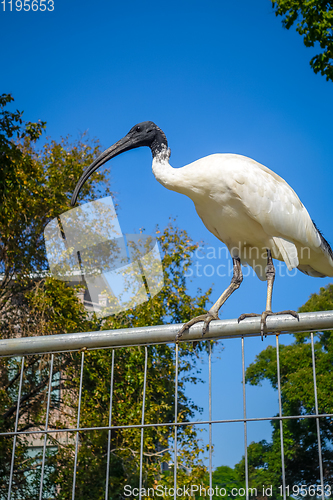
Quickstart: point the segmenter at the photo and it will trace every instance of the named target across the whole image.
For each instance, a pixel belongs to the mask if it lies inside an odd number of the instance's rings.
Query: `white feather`
[[[299,266],[302,271],[317,276],[333,276],[333,260],[323,248],[321,238],[306,209],[294,191],[282,178],[266,167],[251,159],[240,155],[230,154],[215,154],[196,161],[179,169],[172,168],[165,157],[153,159],[153,172],[157,180],[167,188],[185,194],[193,200],[197,212],[205,225],[216,237],[227,245],[233,257],[239,256],[243,262],[252,266],[260,279],[265,279],[266,249],[271,249],[273,259],[284,260],[289,270]]]

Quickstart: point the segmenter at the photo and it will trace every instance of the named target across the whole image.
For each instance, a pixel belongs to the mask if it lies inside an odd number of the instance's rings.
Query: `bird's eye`
[[[137,132],[140,132],[141,131],[141,127],[139,126],[137,126],[136,129]]]

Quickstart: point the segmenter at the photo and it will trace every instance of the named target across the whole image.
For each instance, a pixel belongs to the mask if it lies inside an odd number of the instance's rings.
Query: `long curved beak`
[[[98,168],[111,159],[124,152],[129,150],[140,146],[142,144],[135,142],[130,135],[126,135],[126,136],[117,142],[109,148],[102,153],[91,165],[87,167],[78,182],[73,193],[71,201],[71,206],[74,206],[77,200],[78,195],[82,187],[92,173],[96,171]]]

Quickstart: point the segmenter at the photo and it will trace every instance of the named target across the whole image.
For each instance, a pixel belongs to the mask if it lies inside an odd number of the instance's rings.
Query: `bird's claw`
[[[262,315],[255,313],[244,313],[246,314],[241,314],[238,318],[238,323],[246,318],[251,317],[257,317]]]
[[[238,319],[238,323],[248,317],[261,317],[260,328],[261,336],[262,342],[263,340],[264,334],[266,338],[267,336],[267,328],[266,319],[268,316],[279,315],[289,314],[296,318],[299,322],[299,317],[298,313],[292,310],[284,310],[286,311],[275,312],[269,311],[265,311],[261,314],[252,313],[244,314],[240,315]]]
[[[190,328],[193,325],[199,322],[203,321],[202,334],[202,336],[204,336],[207,330],[209,323],[213,320],[217,320],[219,319],[218,314],[215,314],[211,312],[207,312],[206,314],[200,315],[192,319],[183,325],[179,332],[177,334],[175,339],[176,343],[178,343],[184,332]]]

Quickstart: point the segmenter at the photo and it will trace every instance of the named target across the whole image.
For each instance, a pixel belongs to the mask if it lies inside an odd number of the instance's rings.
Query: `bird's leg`
[[[236,257],[238,258],[233,258],[233,276],[230,284],[226,290],[222,294],[219,298],[207,313],[198,316],[192,319],[183,325],[181,329],[176,336],[176,343],[181,338],[186,329],[187,329],[195,323],[203,321],[204,323],[202,330],[202,336],[206,333],[209,323],[213,320],[218,320],[219,318],[218,313],[221,307],[235,290],[238,289],[243,279],[242,271],[241,269],[240,258]]]
[[[267,337],[267,329],[266,320],[267,316],[274,315],[278,315],[289,314],[293,316],[299,320],[299,317],[296,311],[289,310],[278,312],[272,312],[272,297],[273,285],[275,278],[275,270],[270,250],[267,248],[267,265],[266,270],[267,286],[267,290],[266,309],[261,315],[253,313],[246,314],[242,314],[238,319],[238,323],[244,319],[248,317],[256,317],[261,316],[261,321],[260,325],[261,335],[262,340],[263,340],[264,333]]]

